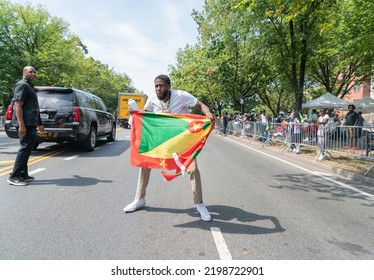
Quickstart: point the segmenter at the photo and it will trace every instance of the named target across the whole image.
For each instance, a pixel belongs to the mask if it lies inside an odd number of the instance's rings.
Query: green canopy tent
[[[364,113],[374,113],[374,99],[368,96],[367,96],[363,98],[355,101],[352,103],[355,105],[356,109],[356,111],[360,111]]]
[[[325,94],[315,99],[309,101],[303,104],[302,103],[302,108],[341,108],[345,109],[348,107],[349,103],[346,101],[333,95],[330,93],[326,92]]]

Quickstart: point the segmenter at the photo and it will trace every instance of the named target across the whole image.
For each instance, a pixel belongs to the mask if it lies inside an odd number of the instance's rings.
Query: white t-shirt
[[[267,125],[268,121],[268,120],[267,116],[263,113],[262,115],[261,113],[261,122],[263,125]]]
[[[327,121],[325,125],[321,124],[319,124],[317,133],[319,136],[323,136],[323,132],[325,127],[326,124],[327,126],[328,121]],[[318,121],[319,122],[323,122],[330,119],[330,116],[327,114],[323,115],[325,116],[319,116]]]
[[[296,117],[293,121],[294,134],[295,133],[301,133],[301,129],[299,123],[300,125],[300,122]]]
[[[148,98],[144,107],[145,111],[158,112],[162,112],[162,107],[169,109],[170,113],[179,114],[185,114],[189,113],[189,107],[195,107],[198,101],[198,99],[189,93],[185,91],[181,90],[171,90],[171,96],[169,100],[165,103],[158,99],[156,94],[155,94]]]
[[[324,122],[325,120],[329,120],[330,118],[328,114],[323,115],[325,116],[319,116],[318,121],[319,122]],[[321,123],[320,125],[323,130],[324,126],[323,123],[322,125]],[[327,121],[325,125],[329,122]]]

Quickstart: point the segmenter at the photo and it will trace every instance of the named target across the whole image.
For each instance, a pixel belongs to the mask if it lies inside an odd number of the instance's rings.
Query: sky
[[[125,73],[131,78],[133,86],[148,95],[154,94],[154,78],[160,74],[168,74],[168,66],[176,63],[176,56],[178,49],[183,48],[188,44],[193,46],[197,41],[198,33],[196,24],[191,15],[193,9],[202,11],[205,0],[11,0],[11,2],[23,4],[29,3],[33,6],[40,4],[53,16],[61,18],[69,24],[69,30],[80,38],[89,51],[88,55],[113,69],[119,73]]]

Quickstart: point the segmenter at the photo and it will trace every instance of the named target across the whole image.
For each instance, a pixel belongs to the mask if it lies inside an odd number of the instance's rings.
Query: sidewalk
[[[289,152],[281,153],[283,146],[269,145],[263,147],[263,143],[256,141],[251,141],[245,138],[229,135],[224,137],[229,137],[234,140],[252,147],[254,146],[260,149],[269,150],[277,154],[281,154],[286,157],[291,157],[298,160],[303,161],[310,164],[317,164],[321,166],[330,172],[345,178],[359,182],[364,182],[373,186],[374,186],[374,169],[366,175],[368,176],[363,176],[364,172],[359,172],[354,170],[354,168],[350,168],[350,164],[354,161],[347,158],[347,163],[339,166],[339,161],[332,159],[326,159],[321,162],[315,161],[316,154],[311,154],[303,153],[303,150],[301,150],[301,154],[296,154]],[[374,162],[365,162],[367,166],[367,170]]]

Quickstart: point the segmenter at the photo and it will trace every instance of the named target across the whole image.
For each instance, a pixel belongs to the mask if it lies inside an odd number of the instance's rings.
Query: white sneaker
[[[141,199],[136,199],[131,203],[127,205],[124,209],[124,210],[126,213],[130,213],[135,211],[145,206],[146,204],[145,199],[143,198],[139,198]]]
[[[201,218],[203,221],[207,221],[208,222],[212,220],[211,216],[209,212],[204,204],[205,203],[200,203],[198,204],[197,205],[197,210],[200,214]]]

